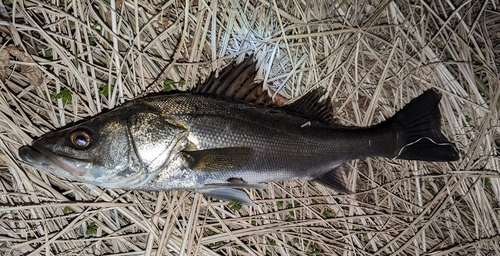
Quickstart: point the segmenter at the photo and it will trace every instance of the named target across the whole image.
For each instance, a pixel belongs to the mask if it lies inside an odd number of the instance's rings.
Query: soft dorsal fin
[[[277,105],[273,101],[268,92],[263,90],[263,83],[255,81],[257,63],[253,60],[253,56],[251,55],[242,62],[238,64],[234,61],[223,69],[217,78],[215,72],[212,72],[209,77],[204,83],[197,86],[194,91],[196,93],[208,94],[221,96],[226,98],[240,101],[244,101],[248,103],[269,106],[273,106]]]
[[[331,103],[331,97],[329,96],[321,101],[319,100],[326,94],[326,90],[323,88],[317,88],[307,93],[303,96],[296,100],[288,104],[288,103],[282,106],[286,110],[297,113],[307,118],[313,119],[319,121],[329,122],[333,121],[333,107]]]

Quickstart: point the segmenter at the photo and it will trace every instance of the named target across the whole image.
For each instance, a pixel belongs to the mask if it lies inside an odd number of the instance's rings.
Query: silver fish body
[[[238,199],[246,204],[253,204],[240,188],[264,188],[266,183],[294,179],[314,180],[345,193],[350,192],[337,167],[348,160],[374,156],[431,161],[452,161],[458,159],[457,151],[440,131],[440,117],[438,105],[441,96],[433,90],[429,90],[410,103],[393,117],[380,124],[369,127],[344,127],[322,120],[322,105],[330,102],[317,102],[322,91],[314,91],[305,96],[303,101],[283,107],[267,107],[213,94],[180,92],[147,97],[132,101],[80,124],[44,135],[30,146],[24,146],[19,149],[19,155],[26,162],[40,169],[56,175],[109,188],[120,188],[146,190],[193,190],[224,200]],[[238,92],[246,87],[242,85]]]
[[[183,125],[189,128],[187,141],[196,147],[189,149],[178,155],[177,162],[181,166],[190,166],[189,161],[193,161],[192,154],[203,150],[211,157],[203,161],[202,166],[193,165],[197,171],[187,168],[182,172],[177,172],[178,166],[173,167],[161,174],[161,178],[150,181],[147,188],[156,189],[168,188],[173,180],[180,180],[184,187],[171,187],[175,189],[184,189],[201,188],[208,184],[230,185],[231,181],[240,183],[255,184],[294,179],[313,179],[348,160],[370,156],[396,156],[398,147],[394,144],[386,145],[388,140],[394,140],[394,131],[381,128],[355,129],[333,127],[284,112],[277,109],[271,109],[231,102],[205,95],[179,94],[166,97],[152,98],[143,103],[157,107],[162,110],[167,110],[168,115],[177,120],[182,120]],[[173,174],[181,176],[169,176]]]

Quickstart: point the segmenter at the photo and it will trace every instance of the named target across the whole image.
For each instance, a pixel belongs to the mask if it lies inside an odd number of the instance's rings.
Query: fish
[[[70,126],[49,132],[32,142],[19,148],[18,155],[25,163],[56,176],[108,188],[150,191],[187,190],[199,192],[216,199],[227,201],[237,200],[246,205],[256,205],[245,192],[246,188],[266,189],[268,183],[289,180],[307,180],[317,182],[340,193],[352,193],[341,171],[342,165],[351,160],[372,157],[438,162],[449,162],[459,160],[459,155],[455,146],[441,131],[441,117],[439,105],[442,96],[436,89],[429,89],[406,105],[393,116],[378,124],[365,127],[343,126],[335,122],[331,98],[323,87],[311,90],[297,100],[280,105],[256,78],[256,63],[252,57],[248,57],[238,64],[234,62],[221,71],[219,77],[212,73],[206,81],[191,91],[179,91],[147,96],[129,101],[115,108]]]

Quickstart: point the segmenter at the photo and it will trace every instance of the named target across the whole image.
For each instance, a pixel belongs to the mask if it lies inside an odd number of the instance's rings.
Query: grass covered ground
[[[386,255],[500,255],[500,226],[499,119],[500,15],[497,0],[489,1],[270,1],[266,0],[170,1],[48,1],[3,1],[0,23],[0,254],[9,255]],[[251,196],[260,207],[250,207],[210,200],[197,193],[183,191],[151,192],[103,189],[49,175],[22,163],[16,150],[44,133],[152,92],[190,88],[229,63],[252,53],[259,61],[259,79],[283,97],[294,99],[313,87],[326,87],[332,97],[338,123],[358,126],[375,124],[391,116],[404,105],[427,89],[434,88],[442,93],[441,108],[444,132],[458,147],[462,159],[452,163],[431,163],[374,158],[363,159],[347,163],[347,178],[356,194],[341,195],[320,185],[303,181],[291,181],[270,184],[266,190],[250,190]]]

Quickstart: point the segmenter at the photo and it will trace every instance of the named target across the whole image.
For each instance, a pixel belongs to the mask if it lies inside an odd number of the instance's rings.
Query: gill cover
[[[131,147],[146,173],[141,183],[133,184],[133,187],[139,186],[147,182],[155,176],[161,169],[164,165],[168,164],[176,154],[184,148],[187,143],[187,129],[180,123],[171,118],[160,113],[148,112],[139,112],[129,117],[128,122],[128,128],[131,139]]]

